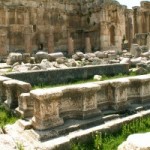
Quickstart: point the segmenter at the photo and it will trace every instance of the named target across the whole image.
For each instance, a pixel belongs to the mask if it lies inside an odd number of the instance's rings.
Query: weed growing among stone
[[[119,145],[124,141],[125,141],[127,137],[131,134],[135,133],[150,132],[150,118],[149,116],[134,120],[131,122],[127,124],[123,125],[123,126],[118,132],[112,133],[101,133],[97,132],[96,134],[93,134],[91,138],[85,143],[77,142],[72,144],[72,150],[116,150]]]
[[[15,115],[15,113],[14,115],[11,111],[7,111],[4,107],[0,106],[0,128],[4,128],[2,127],[5,126],[7,124],[12,124],[18,119]]]

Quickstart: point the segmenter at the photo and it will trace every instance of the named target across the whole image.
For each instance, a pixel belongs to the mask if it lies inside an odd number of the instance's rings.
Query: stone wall
[[[123,111],[125,112],[136,111],[136,106],[140,106],[137,110],[143,107],[144,109],[148,108],[150,101],[150,79],[149,75],[143,75],[141,76],[129,77],[110,80],[79,84],[73,85],[69,85],[58,87],[37,89],[35,90],[31,90],[31,85],[25,82],[16,80],[12,80],[11,78],[1,77],[0,85],[0,90],[3,94],[0,95],[0,102],[4,104],[11,109],[16,109],[16,112],[20,114],[24,118],[32,118],[32,125],[35,130],[36,136],[39,134],[39,139],[51,138],[63,134],[63,132],[69,130],[65,124],[68,122],[66,121],[71,119],[82,120],[86,120],[97,117],[102,121],[101,117],[105,112],[109,112],[118,113]],[[37,130],[45,130],[49,133],[43,131],[41,135]],[[70,130],[76,129],[76,127],[71,127]],[[56,128],[55,132],[50,130]],[[57,130],[58,132],[56,136]],[[60,127],[63,126],[63,128]]]
[[[37,0],[22,0],[24,1],[16,0],[8,0],[6,1],[2,0],[0,3],[0,55],[5,55],[9,52],[14,51],[28,52],[33,53],[39,50],[46,51],[50,53],[56,51],[62,51],[69,54],[73,52],[78,50],[88,52],[92,51],[101,50],[112,49],[121,50],[121,46],[122,42],[126,39],[130,46],[132,42],[133,38],[136,33],[145,33],[150,32],[149,26],[150,22],[149,2],[142,2],[140,7],[134,7],[133,10],[129,10],[125,7],[116,2],[111,0],[81,1],[59,0],[47,0],[43,1]]]
[[[48,129],[53,127],[60,126],[64,124],[66,119],[87,119],[93,117],[100,116],[104,110],[113,110],[117,112],[122,111],[130,110],[132,106],[139,104],[143,105],[150,103],[150,87],[148,83],[150,82],[150,78],[147,74],[142,76],[131,77],[112,80],[96,82],[94,83],[86,83],[78,85],[65,86],[61,87],[54,88],[40,89],[34,90],[29,93],[34,102],[34,107],[32,122],[35,129],[42,130]],[[106,88],[109,89],[110,90],[106,90]]]
[[[79,68],[60,69],[49,70],[45,71],[37,71],[18,73],[12,73],[6,74],[6,76],[11,78],[23,81],[28,82],[32,85],[47,85],[62,84],[80,80],[85,80],[91,78],[93,78],[94,75],[116,75],[120,73],[124,74],[128,74],[129,72],[129,65],[127,64],[113,64],[111,65],[106,65],[94,66],[90,66]]]

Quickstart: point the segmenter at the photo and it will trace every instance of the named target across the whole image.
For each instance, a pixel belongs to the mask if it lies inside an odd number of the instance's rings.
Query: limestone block
[[[31,88],[32,88],[30,84],[30,83],[25,82],[21,81],[17,81],[16,83],[17,89],[17,93],[18,97],[21,93],[26,93],[30,92]]]
[[[52,66],[51,61],[50,63],[47,59],[43,59],[40,64],[41,68],[41,69],[46,70],[48,69],[46,68],[51,68]]]
[[[31,61],[30,57],[30,53],[24,53],[22,56],[23,62],[26,63],[30,63],[30,59]]]
[[[60,111],[61,115],[66,118],[72,118],[83,119],[92,117],[100,115],[101,111],[100,112],[97,106],[97,92],[100,88],[100,86],[96,84],[90,83],[86,84],[84,84],[69,86],[63,89],[63,95],[61,100]]]
[[[111,98],[112,92],[110,85],[111,84],[107,81],[99,81],[101,82],[96,82],[96,84],[100,85],[101,89],[97,91],[97,101],[98,105],[97,103],[99,109],[102,110],[106,110],[110,108],[112,104]]]
[[[67,58],[65,57],[59,57],[61,58],[57,58],[56,61],[58,64],[63,64],[67,62]]]
[[[118,150],[149,150],[150,148],[150,143],[149,141],[150,137],[150,133],[148,132],[149,133],[145,133],[133,134],[128,137],[126,141],[121,144],[118,148]]]
[[[30,57],[30,62],[31,64],[35,64],[35,57]]]
[[[38,51],[35,55],[35,60],[38,64],[39,63],[44,59],[48,59],[48,53],[47,52],[40,51],[39,53]]]
[[[107,58],[109,56],[103,52],[99,51],[98,51],[96,52],[95,53],[96,57],[101,58]]]
[[[92,58],[97,57],[95,53],[85,53],[84,56],[85,59],[88,59]],[[82,56],[82,55],[81,54],[81,56]]]
[[[0,103],[3,103],[6,99],[6,90],[4,85],[3,84],[4,81],[12,80],[10,78],[2,76],[0,76]]]
[[[144,103],[150,100],[150,79],[149,75],[141,75],[143,76],[131,77],[129,78],[130,82],[128,90],[128,100],[131,104],[134,103]]]
[[[60,118],[59,113],[60,98],[63,94],[61,89],[57,88],[52,88],[54,89],[44,89],[34,90],[30,92],[31,96],[31,97],[34,101],[34,111],[32,120],[32,124],[35,129],[42,130],[47,129],[61,125],[63,125],[64,122],[62,118]]]
[[[150,51],[146,52],[145,52],[141,54],[141,57],[145,57],[149,58],[150,54]]]
[[[126,63],[130,64],[130,58],[123,58],[120,62],[120,64],[122,64]]]
[[[58,58],[64,57],[63,53],[61,52],[57,52],[59,53],[52,53],[48,54],[48,60],[50,61],[54,61]]]
[[[141,53],[141,50],[138,44],[132,44],[131,47],[131,53],[135,58],[140,57]]]
[[[12,109],[16,108],[18,106],[17,93],[16,80],[9,80],[7,81],[6,82],[5,80],[4,85],[6,89],[6,95],[7,97],[5,102],[8,107]]]
[[[4,85],[6,89],[6,95],[7,97],[6,102],[5,102],[8,107],[13,109],[17,107],[18,105],[18,98],[21,93],[29,92],[31,89],[31,85],[28,83],[16,80],[7,80],[9,81],[5,81],[4,84]]]
[[[18,101],[18,108],[16,109],[17,113],[19,113],[23,118],[32,117],[33,117],[33,99],[31,99],[30,94],[31,93],[23,93],[19,96]]]
[[[16,148],[16,144],[13,138],[10,136],[6,134],[1,134],[0,137],[0,149],[5,150],[15,150]]]
[[[125,78],[120,79],[110,80],[110,84],[112,92],[112,95],[110,97],[113,103],[113,108],[116,110],[125,110],[127,106],[127,93],[129,82],[129,80]]]
[[[8,57],[6,62],[8,65],[12,65],[16,62],[17,62],[21,63],[22,59],[22,54],[20,53],[10,53]]]
[[[94,75],[93,80],[99,81],[102,80],[102,76],[100,75]]]

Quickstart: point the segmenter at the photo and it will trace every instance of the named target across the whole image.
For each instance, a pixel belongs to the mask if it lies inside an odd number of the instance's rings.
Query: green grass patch
[[[18,119],[20,119],[16,117],[14,113],[5,109],[4,107],[0,106],[0,127],[2,127],[6,125],[7,124],[12,124]]]
[[[81,84],[91,82],[100,82],[96,80],[95,80],[92,78],[88,79],[82,80],[76,80],[71,82],[71,81],[67,83],[61,84],[50,85],[40,84],[36,86],[33,86],[32,88],[33,90],[37,89],[46,88],[52,88],[57,87],[70,85],[77,84]],[[125,74],[120,73],[120,74],[114,76],[110,76],[102,75],[102,80],[101,81],[107,80],[120,78],[132,76],[136,76],[136,74],[135,73]]]
[[[82,143],[79,141],[76,142],[72,144],[72,150],[117,150],[117,148],[122,142],[126,140],[126,139],[130,134],[137,133],[150,132],[150,117],[147,116],[142,118],[134,120],[131,122],[127,124],[123,125],[123,127],[119,130],[117,132],[111,133],[97,133],[92,135],[91,139],[90,139],[84,143]]]

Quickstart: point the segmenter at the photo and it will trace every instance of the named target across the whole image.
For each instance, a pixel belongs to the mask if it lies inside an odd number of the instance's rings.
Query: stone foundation
[[[31,84],[16,80],[13,80],[9,78],[1,77],[1,84],[7,89],[3,91],[3,94],[6,98],[5,105],[10,108],[16,110],[23,118],[27,118],[31,122],[30,127],[34,127],[33,128],[36,133],[38,130],[39,137],[38,139],[52,138],[63,134],[67,132],[73,131],[82,127],[93,125],[91,124],[102,123],[105,119],[114,118],[110,116],[104,119],[103,115],[107,113],[116,113],[128,111],[129,112],[132,108],[132,111],[138,111],[140,107],[140,109],[148,107],[150,102],[150,89],[149,85],[150,79],[149,75],[143,75],[141,76],[129,77],[110,80],[93,82],[89,83],[76,84],[50,88],[31,90]],[[45,131],[49,131],[50,133],[48,136]],[[141,106],[136,109],[135,105]],[[55,128],[55,132],[51,132],[54,130]]]

